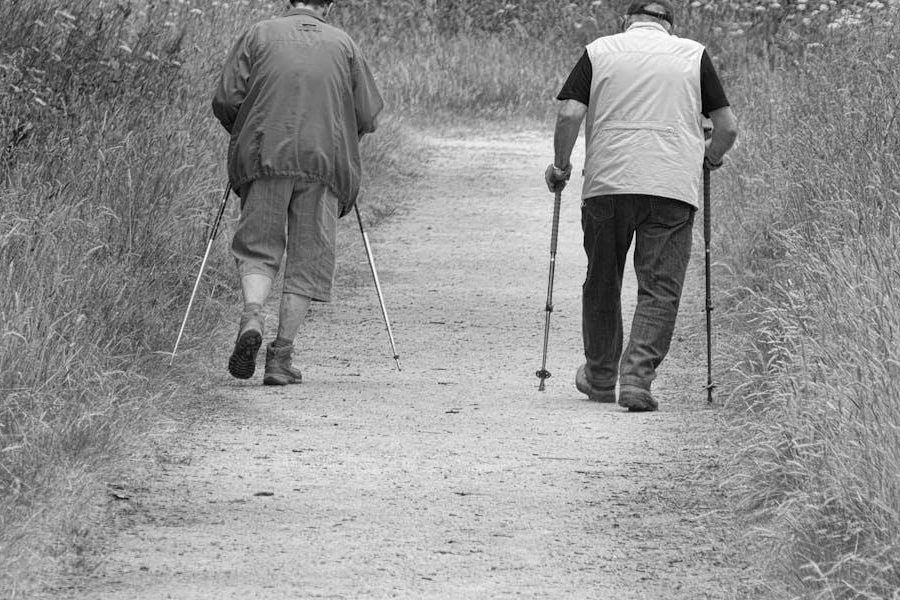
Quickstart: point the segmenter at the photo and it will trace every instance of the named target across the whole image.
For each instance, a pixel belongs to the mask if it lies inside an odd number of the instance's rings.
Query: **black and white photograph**
[[[0,0],[0,600],[582,599],[587,600],[900,600],[900,0]]]

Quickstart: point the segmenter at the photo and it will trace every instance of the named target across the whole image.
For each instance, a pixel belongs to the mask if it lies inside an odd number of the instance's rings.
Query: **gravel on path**
[[[590,403],[574,389],[574,370],[581,364],[580,289],[586,262],[581,247],[579,176],[575,175],[564,193],[551,328],[546,391],[538,393],[553,198],[542,182],[543,169],[553,153],[550,133],[430,136],[425,174],[398,216],[369,233],[404,371],[396,371],[360,240],[350,239],[341,259],[335,302],[316,306],[300,335],[295,363],[304,371],[304,384],[282,388],[261,387],[261,372],[247,383],[229,379],[224,367],[230,347],[223,338],[221,384],[203,403],[208,416],[168,441],[167,456],[145,488],[119,503],[121,529],[101,571],[71,592],[77,599],[231,598],[515,598],[718,599],[749,598],[755,578],[750,557],[742,556],[714,477],[729,448],[716,429],[717,412],[705,403],[705,350],[702,323],[702,238],[697,242],[674,347],[655,386],[660,412],[633,415],[614,405]],[[631,275],[626,282],[624,313],[634,306],[635,285]],[[340,234],[359,237],[359,230],[345,226]]]

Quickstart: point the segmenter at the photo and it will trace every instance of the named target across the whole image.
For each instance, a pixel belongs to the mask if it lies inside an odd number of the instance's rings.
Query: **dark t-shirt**
[[[701,89],[702,113],[707,116],[710,112],[730,105],[709,55],[704,49],[702,56],[700,72],[701,78]],[[575,100],[585,105],[589,105],[592,75],[592,65],[587,51],[585,51],[571,73],[557,96],[557,100]]]

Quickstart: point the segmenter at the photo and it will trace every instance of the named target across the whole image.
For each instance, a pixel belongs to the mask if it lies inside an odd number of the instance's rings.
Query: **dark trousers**
[[[655,196],[631,194],[594,197],[584,200],[582,208],[584,247],[588,261],[587,274],[583,287],[583,336],[587,379],[595,388],[613,387],[618,379],[620,384],[636,386],[649,391],[658,367],[668,352],[673,333],[692,242],[692,231],[695,209],[687,203]],[[626,256],[635,237],[634,265],[638,287],[638,297],[629,340],[623,356],[623,330],[621,308],[621,292]]]

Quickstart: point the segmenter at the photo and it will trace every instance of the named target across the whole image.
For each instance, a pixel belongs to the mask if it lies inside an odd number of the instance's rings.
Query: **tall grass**
[[[744,140],[721,184],[730,201],[721,204],[723,250],[734,277],[732,314],[750,320],[751,330],[740,328],[736,346],[746,357],[734,370],[732,404],[747,408],[747,417],[739,420],[741,455],[733,481],[740,486],[743,505],[760,517],[762,528],[777,539],[779,567],[805,598],[896,598],[900,589],[900,292],[900,199],[898,102],[900,87],[895,71],[900,23],[896,14],[885,13],[859,27],[832,29],[774,71],[745,72],[738,95],[757,100],[742,109]]]
[[[223,190],[224,135],[208,112],[209,93],[234,34],[249,23],[279,13],[285,4],[276,0],[48,1],[0,3],[0,402],[0,589],[26,591],[51,581],[67,568],[90,569],[95,529],[90,523],[123,455],[152,427],[175,389],[204,382],[202,364],[211,351],[208,336],[224,319],[234,299],[234,276],[225,241],[217,244],[175,371],[164,366],[196,272],[209,221]],[[894,0],[879,3],[845,0],[823,3],[699,0],[680,3],[679,33],[708,44],[742,124],[742,137],[728,168],[716,173],[716,252],[730,281],[724,308],[733,327],[730,343],[742,360],[731,372],[739,456],[732,479],[738,498],[778,540],[789,540],[773,563],[799,596],[812,598],[889,597],[900,587],[898,350],[898,142],[897,17]],[[334,19],[351,32],[368,56],[389,105],[389,117],[363,148],[370,175],[365,191],[370,215],[386,215],[399,177],[409,172],[414,149],[403,127],[406,118],[425,124],[461,117],[549,121],[555,94],[589,40],[615,31],[625,2],[532,0],[340,0]]]
[[[210,351],[209,335],[226,316],[225,308],[234,300],[234,273],[224,240],[217,244],[175,370],[166,369],[168,356],[199,265],[209,223],[224,189],[225,135],[210,114],[209,101],[218,69],[238,28],[279,11],[271,5],[166,2],[109,4],[101,0],[0,3],[0,317],[0,589],[12,596],[40,587],[68,568],[90,568],[95,517],[122,461],[157,419],[176,389],[183,396],[195,384]],[[378,140],[364,146],[364,159],[373,172],[366,202],[377,209],[385,203],[391,178],[406,161],[396,119],[384,119]],[[229,237],[230,215],[220,239]]]

